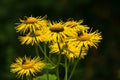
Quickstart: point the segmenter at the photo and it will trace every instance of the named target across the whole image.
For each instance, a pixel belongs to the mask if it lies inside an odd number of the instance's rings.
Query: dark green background
[[[25,16],[31,16],[31,15],[35,17],[38,16],[42,16],[47,15],[48,17],[47,19],[53,20],[57,20],[61,19],[65,21],[69,18],[72,18],[76,20],[83,19],[85,24],[91,27],[92,28],[93,26],[93,30],[100,29],[98,30],[102,32],[103,39],[100,44],[97,50],[93,48],[89,50],[89,52],[85,59],[80,61],[74,76],[71,80],[120,80],[120,52],[119,46],[120,42],[120,6],[119,2],[116,1],[118,0],[0,0],[0,79],[3,80],[16,80],[14,75],[9,72],[9,67],[12,62],[14,62],[14,59],[19,56],[23,56],[24,54],[29,55],[33,54],[32,53],[31,51],[32,49],[34,53],[34,49],[30,46],[20,45],[20,43],[17,38],[18,34],[16,33],[15,28],[16,27],[15,23],[19,22],[19,18],[23,18]]]

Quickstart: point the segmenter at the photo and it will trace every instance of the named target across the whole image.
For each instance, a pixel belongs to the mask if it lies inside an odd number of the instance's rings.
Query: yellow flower
[[[35,17],[37,18],[30,16],[32,17],[28,17],[24,20],[21,20],[20,18],[20,23],[17,24],[19,24],[16,28],[17,32],[23,33],[24,35],[24,33],[29,31],[30,32],[34,32],[39,29],[39,31],[42,27],[47,26],[47,19],[46,21],[44,16],[43,18],[41,17]]]
[[[63,25],[65,24],[61,21],[59,22],[54,22],[52,23],[54,24],[50,23],[48,28],[47,26],[44,31],[47,32],[43,35],[46,36],[46,40],[49,41],[55,41],[56,43],[56,38],[58,38],[58,41],[61,42],[66,38],[68,37],[77,35],[77,33],[72,29]]]
[[[18,39],[20,40],[21,44],[26,44],[26,45],[30,44],[33,45],[38,43],[44,41],[43,32],[39,30],[36,30],[35,33],[30,32],[27,34],[25,35],[27,36],[19,36]]]
[[[70,44],[80,48],[81,47],[85,47],[87,50],[89,47],[93,47],[97,48],[98,44],[102,38],[101,33],[98,33],[98,30],[97,30],[93,32],[86,32],[86,31],[82,33],[78,34],[79,35],[75,37],[77,38],[70,39],[69,42]]]
[[[61,53],[58,51],[60,51],[58,45],[58,43],[56,42],[54,43],[49,46],[50,50],[50,53],[59,53],[57,54]],[[67,48],[66,47],[65,43],[61,43],[60,41],[59,46],[60,44],[60,48],[63,54],[63,48]]]
[[[74,46],[75,46],[68,43],[60,43],[61,54],[66,55],[67,57],[70,60],[72,59],[75,59],[75,58],[83,58],[83,60],[85,55],[87,55],[87,51],[88,51],[85,47],[79,48]],[[57,54],[60,54],[60,50],[59,51],[58,44],[57,43],[55,43],[49,46],[50,47],[50,53],[57,53]],[[82,49],[82,50],[81,49]],[[81,52],[80,52],[81,51]]]
[[[69,50],[66,55],[67,56],[69,60],[74,60],[75,58],[84,59],[87,54],[87,50],[88,51],[85,47],[81,47],[81,49],[74,46],[71,47],[70,45]],[[80,50],[81,50],[81,51],[80,52]]]
[[[21,57],[16,58],[16,62],[11,64],[11,66],[9,67],[11,67],[10,71],[13,73],[17,73],[18,78],[19,77],[22,77],[22,79],[25,74],[26,77],[31,75],[36,76],[34,75],[38,72],[42,72],[41,71],[45,65],[46,64],[42,61],[41,61],[40,57],[35,57],[32,59],[28,57],[24,56],[26,57],[21,58]]]
[[[80,24],[83,23],[83,20],[76,21],[72,20],[68,20],[70,21],[65,22],[65,26],[68,27],[72,28],[77,31],[84,31],[89,29],[89,27],[85,25]]]

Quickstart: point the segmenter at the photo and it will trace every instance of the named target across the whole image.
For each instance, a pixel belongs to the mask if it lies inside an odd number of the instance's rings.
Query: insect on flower
[[[26,60],[24,58],[22,61],[22,64],[25,64]]]

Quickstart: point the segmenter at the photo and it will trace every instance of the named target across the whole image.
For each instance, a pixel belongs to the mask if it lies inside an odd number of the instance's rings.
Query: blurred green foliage
[[[85,24],[91,27],[93,27],[93,31],[94,29],[98,29],[102,32],[103,38],[103,39],[98,49],[90,49],[89,53],[86,57],[86,59],[80,61],[76,71],[72,80],[119,80],[120,78],[120,58],[119,60],[120,54],[119,44],[120,38],[120,24],[119,19],[120,15],[120,6],[118,2],[114,0],[0,0],[0,79],[5,80],[17,80],[17,78],[15,78],[15,75],[11,74],[9,70],[9,67],[12,62],[14,62],[14,59],[19,56],[30,55],[33,53],[34,49],[33,47],[24,45],[20,45],[20,43],[17,38],[18,35],[15,30],[16,23],[19,22],[19,18],[23,18],[25,16],[42,16],[47,15],[49,20],[60,20],[58,19],[67,20],[68,18],[72,18],[76,20],[83,19]],[[61,74],[63,74],[62,72],[61,70]]]

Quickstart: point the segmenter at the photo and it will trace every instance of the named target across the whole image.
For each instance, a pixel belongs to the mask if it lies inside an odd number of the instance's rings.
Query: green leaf
[[[43,68],[46,69],[53,69],[57,66],[55,66],[50,63],[46,63],[45,67]]]
[[[47,74],[43,74],[43,75],[37,77],[32,80],[48,80],[47,78]],[[48,74],[49,80],[53,80],[57,80],[57,76],[53,74],[49,74],[49,76]]]

